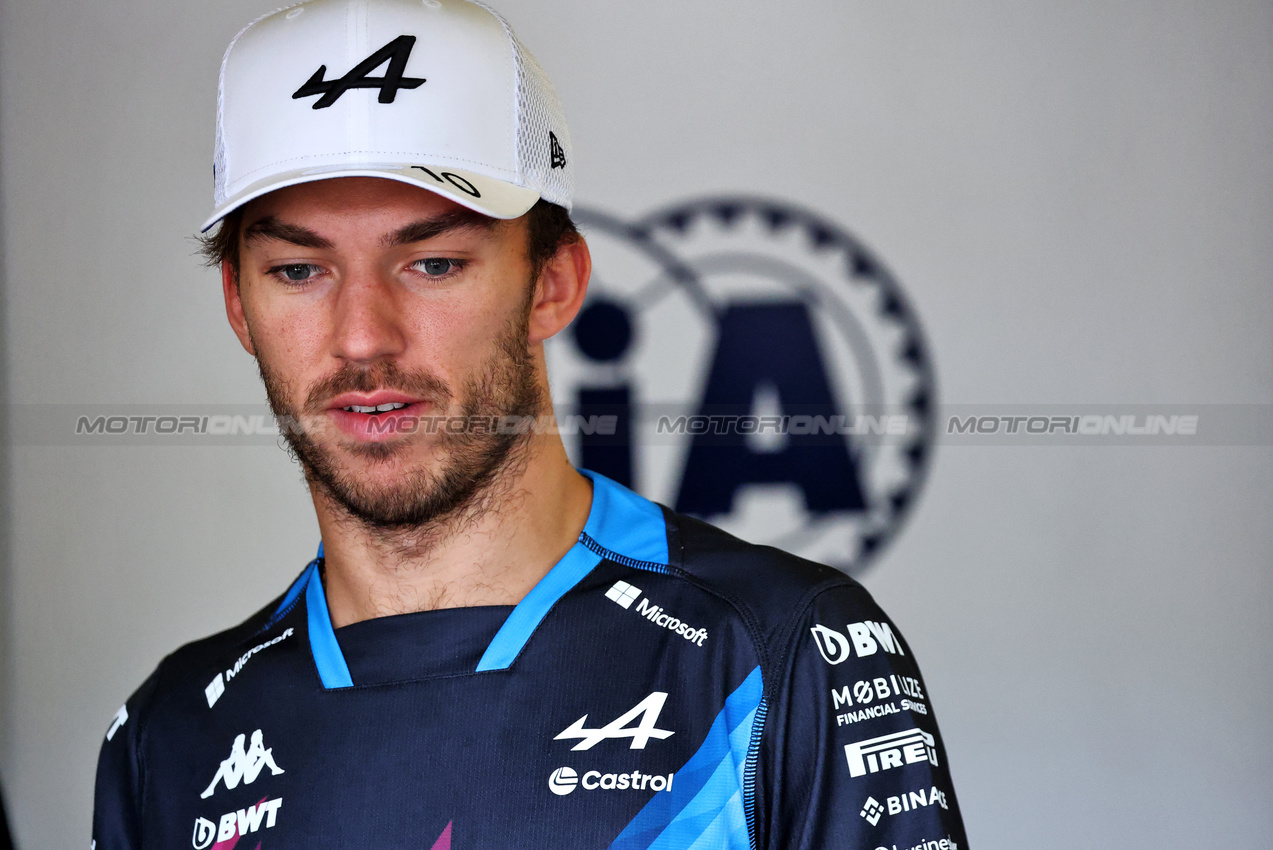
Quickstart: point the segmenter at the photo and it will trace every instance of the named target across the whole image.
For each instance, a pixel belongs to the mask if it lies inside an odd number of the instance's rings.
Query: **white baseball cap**
[[[570,210],[573,190],[572,150],[562,108],[546,74],[499,15],[482,4],[463,0],[313,0],[263,16],[240,31],[227,49],[221,68],[214,161],[214,212],[203,226],[204,232],[233,210],[273,190],[306,182],[346,176],[382,177],[420,186],[493,218],[510,219],[524,214],[541,198]]]

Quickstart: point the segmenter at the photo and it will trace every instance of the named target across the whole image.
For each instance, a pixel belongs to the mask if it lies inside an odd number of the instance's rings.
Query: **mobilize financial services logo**
[[[615,417],[615,432],[565,435],[573,460],[682,513],[698,516],[753,542],[772,545],[852,573],[860,572],[896,536],[922,488],[936,431],[935,381],[926,338],[904,292],[880,259],[835,222],[786,202],[752,197],[692,199],[631,220],[577,206],[575,217],[588,233],[595,271],[585,304],[569,331],[547,345],[550,380],[563,414]]]
[[[283,802],[282,798],[263,800],[252,806],[227,813],[221,816],[216,824],[202,817],[197,818],[191,843],[196,850],[204,850],[212,845],[214,840],[218,843],[230,842],[263,828],[269,829],[275,826],[278,812]]]
[[[832,688],[831,695],[833,709],[837,711],[836,720],[837,726],[849,724],[906,711],[927,715],[928,711],[921,682],[917,678],[890,673],[890,676],[858,681],[852,686],[844,686],[838,689]],[[845,707],[850,707],[848,711],[839,711]],[[901,701],[888,701],[896,698]],[[855,701],[858,708],[854,709]]]
[[[636,612],[655,624],[666,628],[698,646],[702,646],[709,635],[706,628],[696,628],[665,612],[662,607],[654,604],[648,598],[641,598],[642,590],[624,581],[616,581],[605,595],[621,607],[630,610],[634,601],[640,598]]]
[[[858,657],[872,656],[881,649],[890,654],[905,655],[901,645],[887,622],[864,621],[847,624],[844,633],[817,623],[811,629],[818,650],[826,662],[831,665],[841,664],[856,652]]]

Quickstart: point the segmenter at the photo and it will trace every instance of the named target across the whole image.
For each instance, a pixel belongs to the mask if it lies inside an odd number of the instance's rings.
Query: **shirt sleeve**
[[[820,592],[796,619],[775,668],[775,679],[766,690],[771,707],[762,738],[755,806],[760,847],[790,850],[964,850],[967,844],[943,745],[929,697],[913,654],[898,630],[860,585],[841,585]]]
[[[138,850],[141,846],[141,808],[143,775],[140,743],[143,711],[155,689],[157,673],[139,688],[112,717],[100,750],[97,769],[92,832],[92,850]]]

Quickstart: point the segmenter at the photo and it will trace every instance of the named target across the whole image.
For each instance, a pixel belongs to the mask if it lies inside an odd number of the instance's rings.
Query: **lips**
[[[413,433],[419,428],[419,420],[432,406],[430,402],[391,391],[378,391],[373,393],[348,393],[335,397],[328,403],[327,408],[339,430],[345,435],[361,442],[382,442],[392,440],[403,435]]]
[[[341,408],[350,412],[368,414],[378,414],[404,408],[409,405],[405,403],[392,402],[376,406],[364,406],[354,405]]]

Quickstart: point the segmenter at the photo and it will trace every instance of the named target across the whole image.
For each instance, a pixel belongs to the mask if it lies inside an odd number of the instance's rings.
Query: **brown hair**
[[[560,249],[582,238],[568,211],[560,206],[540,199],[525,215],[527,226],[527,254],[531,269],[531,282],[537,281],[544,267]],[[243,223],[243,208],[240,207],[224,217],[215,231],[197,236],[200,254],[208,266],[217,267],[228,263],[234,271],[236,282],[238,278],[240,237]]]

